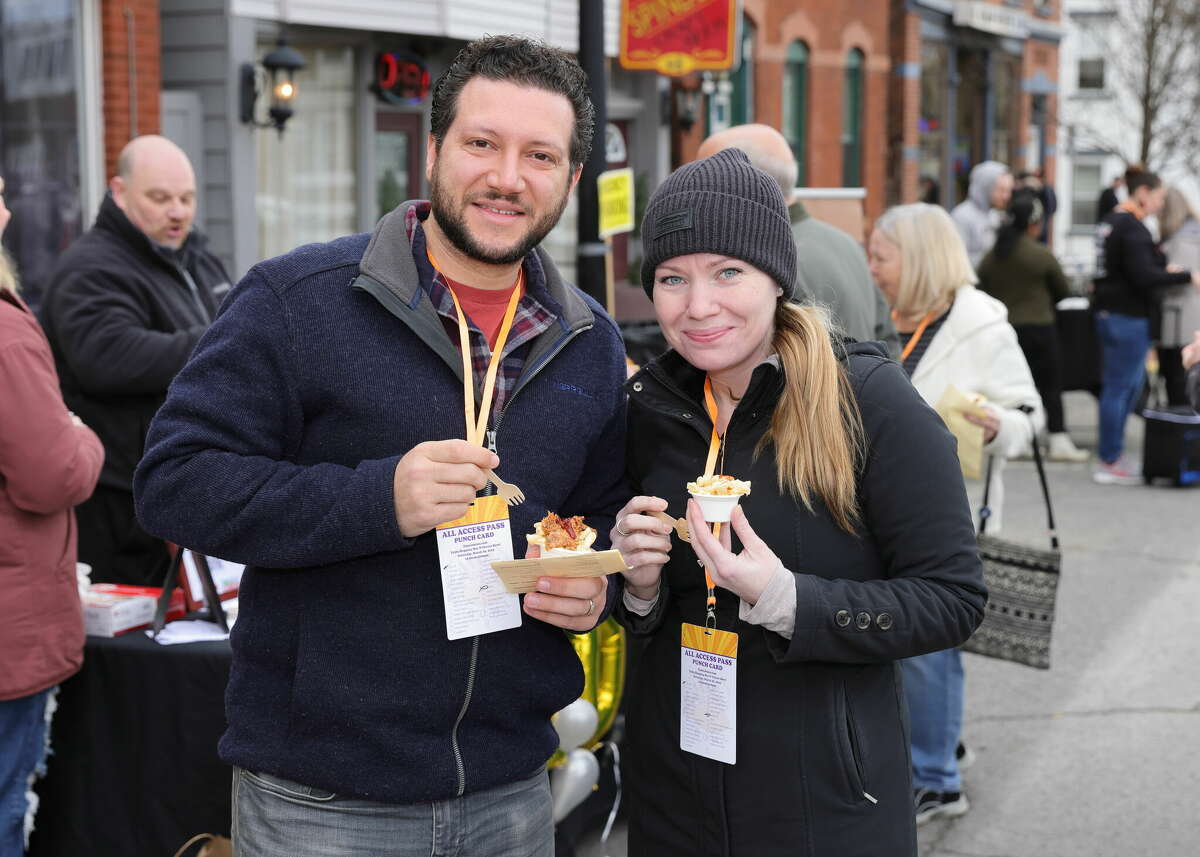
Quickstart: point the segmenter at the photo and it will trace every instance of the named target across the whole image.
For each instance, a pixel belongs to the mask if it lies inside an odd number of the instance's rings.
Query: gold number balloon
[[[585,678],[585,685],[581,698],[593,704],[598,714],[598,723],[594,734],[580,746],[590,750],[596,750],[614,723],[620,704],[625,682],[626,650],[625,631],[614,619],[610,618],[588,634],[571,635],[570,639],[583,667]],[[566,760],[566,754],[557,749],[547,764],[556,768]]]

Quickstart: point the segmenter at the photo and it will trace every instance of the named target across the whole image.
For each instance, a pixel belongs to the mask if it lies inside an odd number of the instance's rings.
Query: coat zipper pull
[[[872,804],[878,804],[878,800],[868,792],[864,791],[863,793],[864,797],[868,799]]]
[[[490,452],[498,455],[496,443],[496,430],[488,430],[486,433],[487,446]]]

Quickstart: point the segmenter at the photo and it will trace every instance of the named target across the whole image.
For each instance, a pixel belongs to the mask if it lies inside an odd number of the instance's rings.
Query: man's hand
[[[1193,366],[1200,362],[1200,330],[1196,330],[1193,335],[1193,342],[1183,348],[1181,353],[1184,370],[1188,370]]]
[[[400,459],[394,472],[393,489],[396,517],[402,534],[409,539],[419,536],[441,523],[461,517],[487,482],[486,469],[499,467],[499,459],[493,452],[463,440],[454,439],[420,443]]]
[[[540,577],[537,592],[528,593],[524,598],[523,609],[531,617],[564,629],[579,632],[593,629],[605,607],[607,591],[607,577],[589,578],[570,578]]]

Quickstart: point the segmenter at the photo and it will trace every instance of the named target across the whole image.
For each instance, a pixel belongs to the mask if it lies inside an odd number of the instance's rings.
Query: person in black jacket
[[[796,259],[784,200],[777,185],[736,148],[676,170],[651,198],[642,228],[645,251],[642,280],[671,349],[630,379],[628,473],[635,495],[618,514],[610,537],[629,565],[616,615],[633,633],[649,636],[628,700],[626,754],[630,798],[629,855],[915,855],[917,850],[904,695],[896,661],[963,643],[981,622],[986,594],[953,438],[878,344],[832,340],[823,310],[795,303]],[[749,481],[751,487],[717,537],[712,535],[686,485],[710,473]],[[680,542],[653,512],[686,513],[691,544]],[[723,676],[736,670],[736,691]]]
[[[230,289],[228,276],[219,260],[205,249],[207,239],[192,226],[196,204],[195,178],[186,154],[167,138],[151,135],[136,138],[125,146],[93,227],[61,256],[48,283],[40,318],[50,341],[67,406],[99,434],[105,449],[105,463],[95,493],[77,509],[80,560],[92,566],[92,581],[160,585],[167,558],[165,544],[143,532],[135,517],[132,489],[133,471],[142,456],[146,432],[175,374],[182,368],[213,317],[221,297]]]
[[[1097,334],[1102,348],[1102,387],[1099,404],[1099,461],[1092,477],[1099,484],[1128,485],[1142,483],[1140,468],[1123,454],[1125,424],[1145,383],[1144,361],[1152,339],[1151,320],[1159,316],[1158,301],[1164,288],[1190,283],[1200,290],[1200,272],[1191,272],[1169,265],[1142,220],[1157,213],[1163,206],[1166,190],[1156,174],[1133,167],[1124,175],[1129,197],[1112,211],[1096,229],[1097,257],[1093,304]]]

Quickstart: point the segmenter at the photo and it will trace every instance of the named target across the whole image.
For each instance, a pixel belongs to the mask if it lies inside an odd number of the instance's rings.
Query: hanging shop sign
[[[374,90],[381,100],[392,104],[405,105],[414,105],[420,103],[430,91],[430,74],[423,59],[413,54],[393,51],[379,53],[376,58]]]
[[[701,70],[727,70],[737,66],[737,34],[740,17],[738,0],[622,0],[619,62],[623,68],[653,70],[665,75],[678,76]]]

